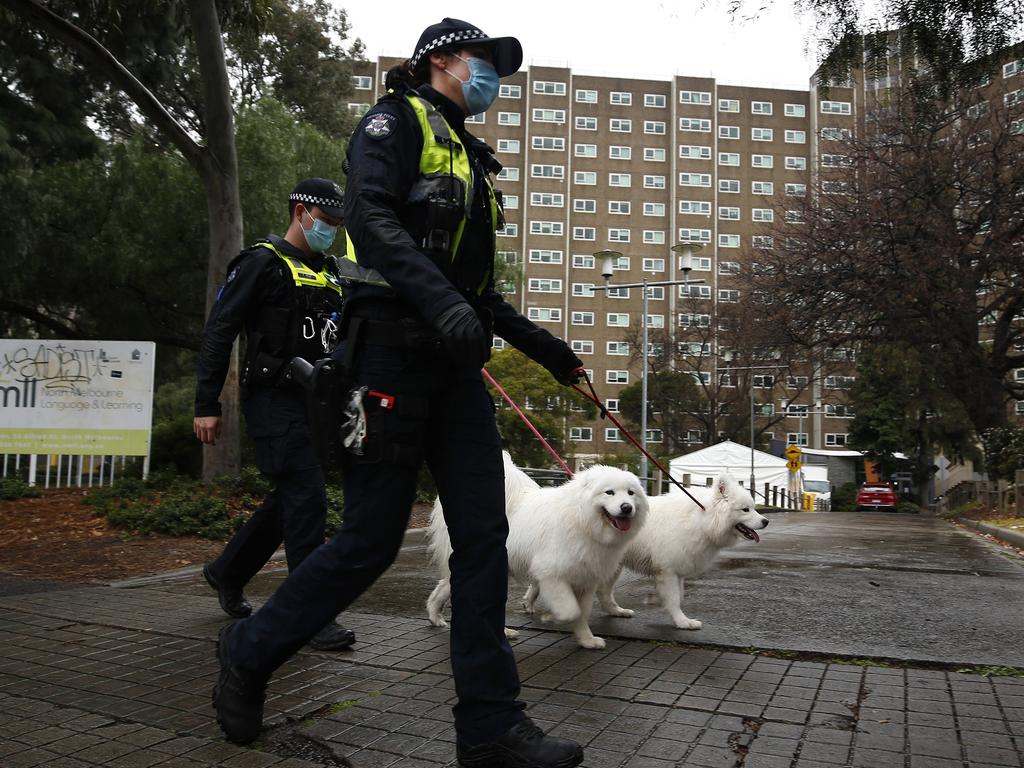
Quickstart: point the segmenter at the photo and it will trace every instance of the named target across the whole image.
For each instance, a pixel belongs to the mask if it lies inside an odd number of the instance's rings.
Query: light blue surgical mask
[[[305,215],[308,215],[313,222],[312,228],[301,227],[307,243],[312,251],[317,252],[323,252],[330,248],[334,241],[337,234],[338,226],[330,226],[324,221],[314,217],[307,210]]]
[[[460,82],[468,116],[485,112],[493,103],[499,94],[500,79],[493,65],[483,59],[474,57],[464,60],[460,55],[452,54],[457,58],[466,63],[469,70],[469,78],[463,81],[449,72],[452,77]]]

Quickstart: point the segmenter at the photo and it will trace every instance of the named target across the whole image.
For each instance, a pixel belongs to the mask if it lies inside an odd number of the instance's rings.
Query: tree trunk
[[[242,249],[242,221],[231,97],[220,24],[214,0],[187,0],[196,44],[204,96],[207,151],[202,176],[207,199],[209,235],[209,256],[207,274],[206,309],[207,315],[225,278],[227,265]],[[237,340],[232,350],[229,369],[220,398],[222,409],[222,439],[215,445],[204,447],[203,477],[208,480],[221,475],[237,475],[240,469],[238,346]]]

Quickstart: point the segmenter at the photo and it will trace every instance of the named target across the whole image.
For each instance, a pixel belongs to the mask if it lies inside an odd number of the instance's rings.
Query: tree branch
[[[72,339],[82,338],[83,334],[72,325],[61,321],[31,306],[5,298],[0,298],[0,313],[8,313],[33,322]]]

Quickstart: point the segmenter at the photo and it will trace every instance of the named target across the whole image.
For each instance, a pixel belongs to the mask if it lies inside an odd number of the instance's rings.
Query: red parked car
[[[881,510],[895,512],[897,507],[898,497],[891,483],[865,482],[861,486],[856,497],[855,505],[857,511],[868,510]]]

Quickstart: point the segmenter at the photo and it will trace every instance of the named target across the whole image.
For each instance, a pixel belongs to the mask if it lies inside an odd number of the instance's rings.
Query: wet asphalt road
[[[637,610],[634,619],[608,618],[595,606],[592,623],[595,634],[738,647],[753,647],[925,661],[1024,666],[1024,563],[984,540],[931,517],[872,513],[774,514],[759,544],[744,541],[724,552],[710,572],[688,584],[683,610],[690,617],[704,621],[701,631],[678,631],[659,605],[645,605],[645,595],[653,594],[653,584],[626,572],[616,591],[619,604]],[[437,578],[429,568],[423,544],[407,543],[395,565],[352,607],[355,611],[425,617],[424,603]],[[524,586],[510,584],[508,624],[563,632],[565,627],[531,622],[518,603]],[[257,598],[269,594],[284,575],[280,572],[258,576],[248,591]]]

